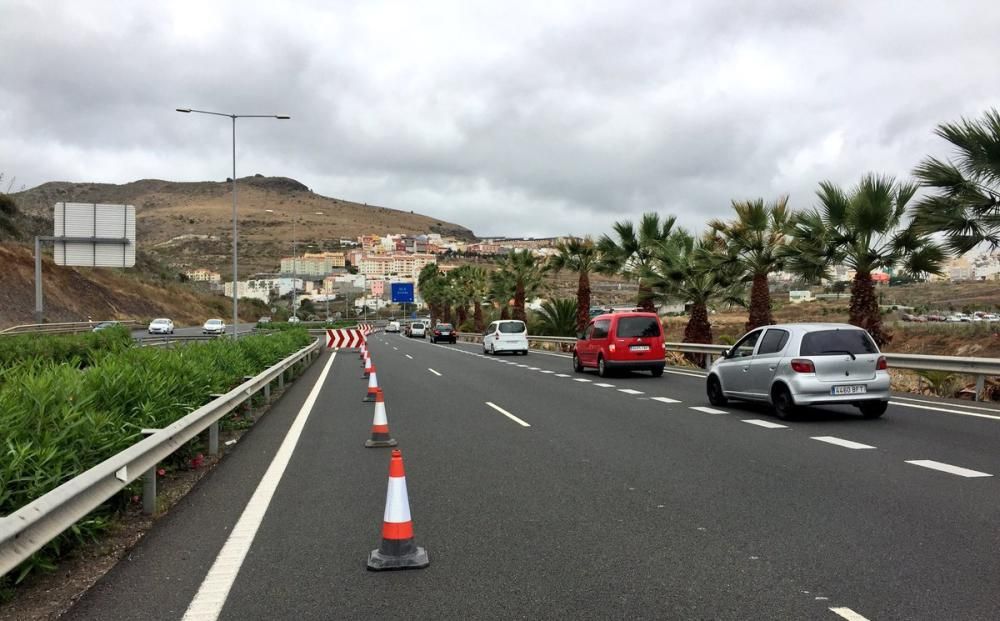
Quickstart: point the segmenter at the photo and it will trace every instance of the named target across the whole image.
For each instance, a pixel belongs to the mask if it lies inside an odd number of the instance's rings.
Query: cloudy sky
[[[635,218],[644,211],[676,214],[686,227],[697,229],[710,217],[728,216],[730,199],[790,195],[793,207],[810,207],[820,179],[852,184],[867,170],[906,176],[925,154],[948,155],[947,146],[932,134],[937,123],[978,116],[999,103],[1000,7],[995,0],[695,1],[398,2],[96,1],[0,0],[0,172],[29,187],[51,180],[116,182],[147,178],[178,180],[222,179],[230,174],[230,127],[226,119],[176,113],[177,106],[242,113],[288,113],[291,121],[254,119],[238,122],[238,176],[256,173],[294,177],[321,194],[415,211],[463,224],[481,235],[533,235],[601,233],[616,219]]]

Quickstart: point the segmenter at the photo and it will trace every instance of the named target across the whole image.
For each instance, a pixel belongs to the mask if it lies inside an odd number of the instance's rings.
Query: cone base
[[[386,447],[390,447],[397,446],[398,442],[394,439],[384,440],[374,440],[370,439],[365,442],[365,448]]]
[[[421,547],[417,547],[415,552],[406,555],[398,556],[392,556],[381,553],[379,549],[372,550],[369,555],[367,563],[367,569],[371,571],[397,570],[416,569],[425,568],[429,566],[429,558],[425,549]]]

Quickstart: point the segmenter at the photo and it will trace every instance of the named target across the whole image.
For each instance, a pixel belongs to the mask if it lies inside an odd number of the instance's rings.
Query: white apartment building
[[[368,278],[384,278],[392,276],[415,279],[426,265],[437,263],[436,256],[432,254],[402,254],[398,253],[389,255],[370,255],[360,259],[359,272]]]
[[[337,268],[345,268],[345,253],[333,252],[324,252],[322,253],[306,253],[299,257],[285,257],[281,259],[281,273],[308,276],[325,276],[333,272]]]
[[[185,275],[190,281],[201,282],[217,283],[221,282],[221,274],[217,272],[202,268],[192,270],[184,273]]]
[[[304,283],[302,279],[282,278],[266,278],[264,279],[250,279],[237,282],[237,297],[257,299],[266,302],[270,301],[271,295],[281,296],[291,293],[293,288],[293,282],[297,291],[302,291]],[[224,292],[226,297],[233,297],[233,285],[231,281],[224,284]]]

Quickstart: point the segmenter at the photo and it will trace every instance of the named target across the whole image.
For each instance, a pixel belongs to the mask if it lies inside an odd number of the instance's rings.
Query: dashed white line
[[[412,360],[414,358],[411,355],[407,354],[405,354],[405,357]]]
[[[553,374],[556,372],[549,370],[541,370],[540,372],[544,374]]]
[[[524,427],[530,427],[530,424],[526,422],[502,408],[491,402],[485,402],[488,406],[499,412],[520,425]]]
[[[725,411],[703,406],[693,406],[689,408],[703,413],[716,415],[721,414],[726,414],[727,412]],[[758,422],[764,422],[763,420]]]
[[[787,428],[787,426],[759,419],[742,419],[742,422],[758,426],[769,429]]]
[[[987,477],[994,476],[991,474],[964,468],[944,463],[931,460],[907,460],[906,463],[944,472],[968,478]]]
[[[874,449],[877,447],[856,442],[831,436],[818,436],[816,437],[811,437],[811,439],[851,449]]]
[[[575,378],[574,381],[579,382],[588,383],[592,381],[592,380],[584,378]]]
[[[846,607],[830,607],[830,611],[849,621],[869,621],[867,618]]]
[[[618,389],[618,391],[627,394],[632,395],[634,395],[645,394],[641,391],[640,391],[632,389]]]
[[[680,403],[681,401],[675,399],[664,397],[652,397],[651,399],[659,402],[666,403]]]
[[[428,371],[438,376],[442,376],[442,374],[432,368],[428,368]]]
[[[528,367],[528,370],[537,371],[541,370],[540,369],[536,367]]]
[[[295,448],[336,356],[336,351],[330,357],[298,413],[280,446],[216,559],[186,611],[183,618],[188,621],[218,618],[241,566],[244,561],[281,479],[293,454]]]
[[[554,375],[557,377],[566,378],[570,377],[568,374],[558,373]]]
[[[614,388],[615,386],[616,385],[605,383],[595,383],[594,385],[599,387],[606,388]]]
[[[394,346],[393,349],[396,351],[398,351],[398,348]]]

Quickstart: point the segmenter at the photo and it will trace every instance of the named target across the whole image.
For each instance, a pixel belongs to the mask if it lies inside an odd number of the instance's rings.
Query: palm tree
[[[595,271],[599,255],[596,244],[588,237],[583,239],[571,238],[557,243],[556,248],[558,253],[550,257],[547,268],[557,273],[563,269],[569,270],[578,274],[578,284],[576,296],[576,331],[580,332],[585,329],[589,321],[589,313],[591,294],[590,282],[589,278],[591,272]]]
[[[933,157],[926,158],[913,172],[924,187],[933,188],[938,192],[919,201],[916,206],[914,222],[922,233],[945,232],[948,249],[962,255],[985,241],[995,250],[1000,244],[1000,111],[991,108],[980,121],[963,119],[960,123],[940,124],[934,133],[950,142],[956,149],[956,160],[945,162]]]
[[[867,330],[879,346],[885,345],[892,337],[883,331],[879,306],[871,276],[872,272],[882,269],[898,269],[919,278],[927,273],[938,274],[945,256],[943,249],[909,223],[904,228],[903,221],[910,201],[918,189],[915,184],[895,181],[894,177],[869,174],[847,193],[829,181],[821,182],[818,194],[821,207],[796,214],[793,219],[792,240],[788,247],[787,268],[814,282],[828,277],[829,267],[842,263],[855,271],[849,309],[850,323]]]
[[[445,284],[444,275],[438,268],[437,264],[429,264],[420,270],[418,277],[418,285],[421,295],[428,307],[431,317],[431,323],[436,324],[438,319],[441,315],[441,304],[445,291]]]
[[[476,332],[482,332],[485,328],[484,318],[482,308],[482,302],[486,299],[489,292],[489,281],[487,272],[483,267],[471,266],[466,266],[465,281],[466,290],[473,303],[473,314],[474,328]]]
[[[528,250],[516,250],[511,252],[501,266],[501,270],[508,272],[514,281],[514,295],[513,318],[526,321],[525,305],[526,297],[534,294],[541,287],[542,273],[542,268],[535,256]]]
[[[577,302],[571,298],[559,298],[545,301],[538,312],[539,326],[541,333],[547,336],[573,336],[581,330],[577,328]]]
[[[498,269],[490,273],[489,278],[489,297],[495,307],[500,308],[500,319],[510,319],[510,312],[509,307],[514,295],[516,287],[515,279],[511,273],[502,269]]]
[[[645,311],[655,312],[651,286],[644,275],[649,268],[657,248],[669,239],[676,221],[675,216],[669,216],[661,220],[657,213],[646,213],[641,217],[637,230],[630,221],[616,222],[613,226],[617,240],[607,235],[601,237],[597,245],[601,256],[598,267],[599,271],[610,274],[621,274],[638,281],[637,305]]]
[[[744,273],[744,279],[752,283],[749,308],[749,317],[744,330],[749,331],[760,326],[774,324],[768,281],[769,273],[783,270],[786,256],[784,250],[790,228],[791,213],[788,208],[788,196],[782,196],[772,203],[765,203],[763,199],[748,201],[733,201],[732,205],[737,217],[728,223],[716,220],[709,223],[710,230],[717,236],[724,251],[723,262],[738,266]]]

